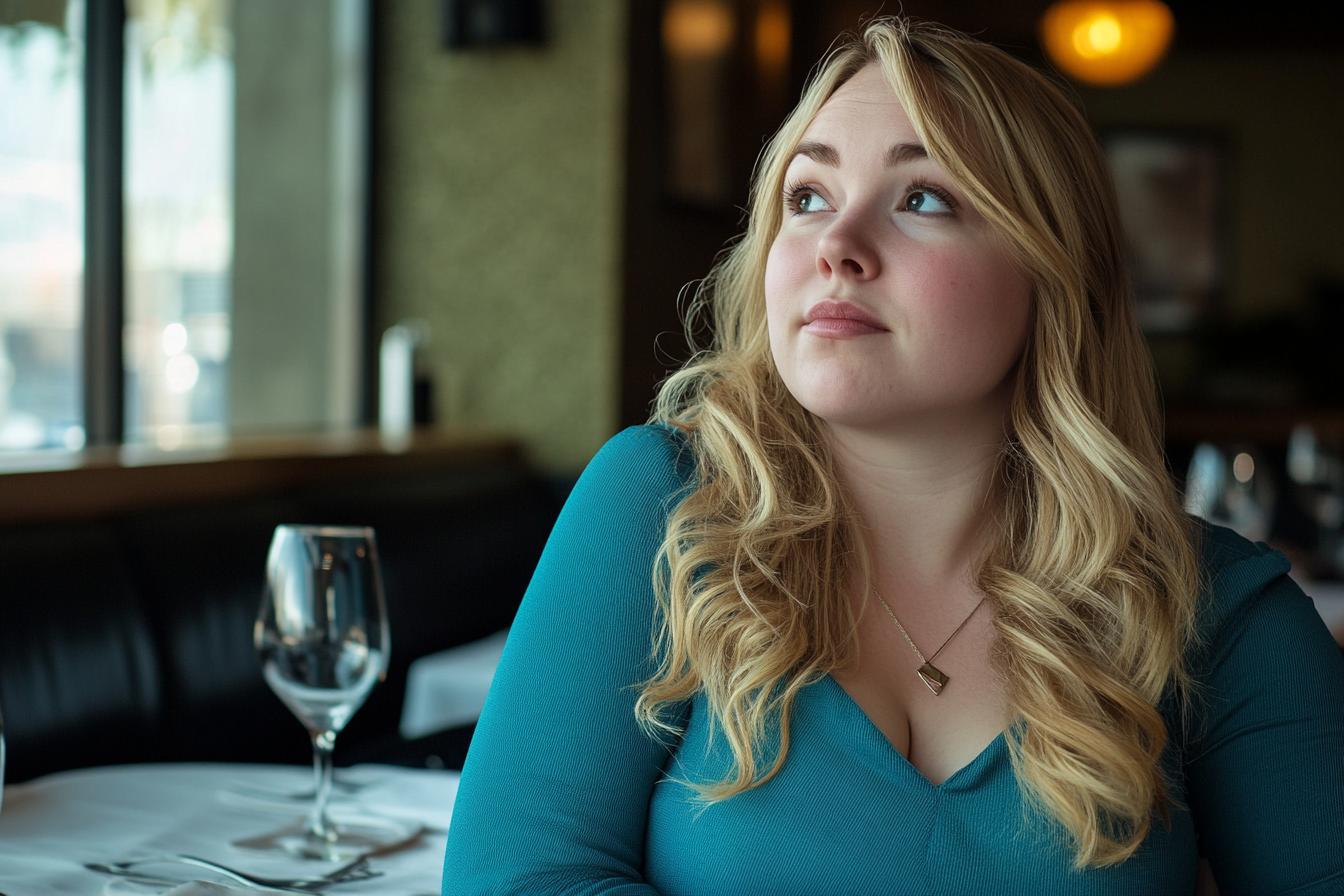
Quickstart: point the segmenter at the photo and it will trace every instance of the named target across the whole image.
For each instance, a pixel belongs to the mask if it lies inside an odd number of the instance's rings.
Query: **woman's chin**
[[[891,414],[873,407],[872,403],[866,403],[838,400],[821,400],[805,401],[800,399],[800,403],[810,412],[829,426],[850,429],[859,429],[882,428],[890,423]]]
[[[890,404],[895,397],[890,383],[876,381],[869,371],[859,371],[847,364],[823,364],[789,374],[789,371],[781,371],[785,385],[800,405],[819,418],[836,426],[868,425],[877,422],[891,412]]]

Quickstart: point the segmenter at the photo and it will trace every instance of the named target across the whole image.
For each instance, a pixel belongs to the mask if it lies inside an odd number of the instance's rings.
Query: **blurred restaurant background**
[[[575,471],[618,426],[643,421],[655,383],[685,355],[676,299],[738,231],[754,157],[834,37],[884,7],[873,0],[533,0],[408,0],[380,5],[359,0],[127,0],[24,0],[0,0],[0,450],[13,453],[122,441],[180,449],[230,435],[354,428],[376,421],[377,336],[404,318],[421,322],[422,421],[500,427],[520,436],[545,467]],[[1344,372],[1335,360],[1344,321],[1344,15],[1339,4],[1296,0],[1275,4],[1174,0],[1175,40],[1153,71],[1126,85],[1095,87],[1060,75],[1112,150],[1138,242],[1140,302],[1176,437],[1279,438],[1279,418],[1296,413],[1338,434],[1329,412],[1344,405]],[[909,0],[905,12],[971,31],[1048,70],[1038,31],[1047,1]],[[86,420],[94,390],[120,419]]]
[[[24,527],[113,522],[118,553],[146,514],[398,476],[478,471],[486,458],[524,468],[551,500],[493,616],[454,610],[452,637],[418,642],[406,657],[485,636],[509,620],[564,489],[609,436],[647,418],[657,383],[689,354],[680,314],[695,283],[740,230],[752,163],[834,38],[877,12],[903,12],[975,33],[1049,73],[1082,107],[1106,148],[1124,207],[1140,316],[1160,377],[1172,474],[1186,486],[1188,508],[1288,550],[1305,576],[1340,579],[1344,558],[1344,3],[1304,0],[1114,0],[1115,12],[1058,26],[1082,62],[1047,56],[1046,0],[275,0],[0,0],[0,528],[0,556]],[[245,653],[269,526],[286,518],[253,514],[254,554],[219,554],[218,565],[254,564],[236,596]],[[1134,22],[1160,37],[1141,70],[1107,74],[1096,61],[1126,46]],[[433,576],[498,587],[497,569],[471,576],[442,567]],[[19,685],[0,680],[9,719]],[[155,516],[155,533],[187,531]],[[462,534],[472,559],[490,553]],[[285,507],[359,507],[310,501]],[[519,528],[499,521],[498,540]]]
[[[656,382],[686,354],[676,299],[740,229],[752,162],[834,37],[884,7],[873,0],[534,0],[406,0],[381,5],[360,0],[127,0],[22,0],[0,0],[0,450],[11,453],[121,442],[177,450],[231,435],[349,429],[376,421],[378,336],[398,321],[416,320],[422,422],[497,427],[520,436],[541,465],[573,472],[619,427],[644,420]],[[1174,1],[1175,39],[1154,70],[1126,85],[1097,87],[1056,74],[1087,113],[1115,160],[1137,255],[1140,311],[1160,373],[1174,438],[1285,439],[1280,420],[1296,415],[1340,436],[1332,411],[1344,406],[1344,368],[1336,362],[1344,321],[1344,11],[1335,3]],[[1049,71],[1038,34],[1047,1],[909,0],[906,13],[966,29]],[[99,421],[88,421],[91,392],[102,392]]]

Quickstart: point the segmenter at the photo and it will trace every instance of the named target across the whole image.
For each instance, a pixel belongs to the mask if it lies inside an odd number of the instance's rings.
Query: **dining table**
[[[95,767],[57,773],[33,781],[6,786],[0,812],[0,895],[15,896],[175,894],[270,893],[189,865],[157,864],[152,873],[170,881],[153,886],[88,869],[87,864],[105,865],[158,855],[190,855],[266,878],[318,876],[341,864],[307,860],[240,847],[232,844],[300,822],[310,804],[313,784],[311,767],[226,763],[169,763]],[[395,850],[370,856],[368,866],[378,876],[330,885],[322,890],[335,896],[427,896],[440,893],[443,855],[459,776],[457,772],[381,765],[358,765],[338,770],[329,814],[338,825],[344,818],[414,833]]]

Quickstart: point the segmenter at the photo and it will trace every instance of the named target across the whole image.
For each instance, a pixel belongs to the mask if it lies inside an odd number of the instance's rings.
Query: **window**
[[[79,347],[81,314],[83,203],[83,149],[82,145],[83,49],[76,10],[67,11],[64,3],[31,10],[43,18],[0,26],[0,104],[7,112],[0,116],[0,451],[44,447],[80,448],[83,444]]]
[[[125,432],[130,441],[153,441],[166,448],[224,435],[228,418],[233,207],[233,164],[235,79],[232,30],[225,1],[168,2],[131,2],[124,32],[124,221],[125,321],[123,347],[125,374]]]
[[[172,451],[237,434],[350,428],[363,421],[368,71],[368,0],[281,3],[265,0],[83,0],[0,0],[0,179],[0,451],[81,447],[87,441],[145,443]]]

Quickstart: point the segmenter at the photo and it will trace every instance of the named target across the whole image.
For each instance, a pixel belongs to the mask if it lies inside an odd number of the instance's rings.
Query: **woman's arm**
[[[1206,720],[1191,734],[1187,770],[1190,807],[1221,893],[1344,893],[1344,660],[1309,600],[1286,575],[1286,560],[1243,542],[1246,550],[1259,553],[1226,566],[1214,582],[1214,610],[1219,618],[1194,668],[1202,687],[1193,717]],[[1240,591],[1246,597],[1227,599]]]
[[[663,537],[668,510],[684,484],[677,468],[679,443],[665,430],[646,427],[626,430],[608,443],[585,471],[558,520],[516,618],[484,710],[475,731],[454,809],[445,862],[443,893],[654,893],[641,879],[649,797],[668,755],[667,748],[650,739],[637,724],[633,711],[638,683],[652,674],[651,639],[655,604],[652,588],[653,559]]]

